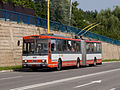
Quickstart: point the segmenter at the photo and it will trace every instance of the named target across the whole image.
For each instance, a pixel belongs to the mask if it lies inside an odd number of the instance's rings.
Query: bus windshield
[[[27,39],[23,41],[23,55],[43,55],[48,53],[48,40],[46,39]]]

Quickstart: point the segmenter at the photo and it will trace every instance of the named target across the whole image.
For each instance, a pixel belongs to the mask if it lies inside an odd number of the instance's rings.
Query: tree
[[[116,10],[115,8],[112,12],[109,8],[105,10],[102,10],[97,16],[97,21],[102,23],[101,24],[98,28],[97,28],[95,32],[102,35],[115,39],[120,40],[120,22],[118,14],[119,16],[118,12],[119,14],[118,9],[119,11],[118,6]]]
[[[72,14],[72,22],[73,26],[80,28],[83,28],[88,25],[88,21],[87,23],[88,19],[87,21],[84,16],[84,11],[82,9],[78,9],[77,6],[80,4],[76,1],[74,3],[73,1],[73,5],[72,3],[73,7],[72,11],[73,9]]]
[[[3,3],[8,3],[6,2],[13,3],[14,6],[19,6],[20,5],[24,7],[31,8],[35,8],[34,3],[32,0],[2,0]]]
[[[47,4],[46,0],[34,0],[35,8],[35,15],[38,17],[45,18],[46,20],[47,16]]]
[[[65,24],[67,24],[68,26],[69,18],[69,5],[67,0],[51,0],[50,9],[50,18],[51,20]]]

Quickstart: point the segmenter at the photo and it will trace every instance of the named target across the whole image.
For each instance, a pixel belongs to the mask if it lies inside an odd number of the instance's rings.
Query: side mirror
[[[20,46],[20,40],[18,40],[17,45]]]

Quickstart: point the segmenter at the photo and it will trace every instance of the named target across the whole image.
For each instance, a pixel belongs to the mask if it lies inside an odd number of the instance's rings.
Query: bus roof
[[[47,34],[42,34],[40,35],[32,35],[23,37],[23,39],[51,39],[49,38],[57,39],[61,39],[68,40],[81,41],[81,39],[77,39],[63,36],[61,35]],[[89,42],[94,42],[101,43],[101,41],[87,40],[84,41]]]

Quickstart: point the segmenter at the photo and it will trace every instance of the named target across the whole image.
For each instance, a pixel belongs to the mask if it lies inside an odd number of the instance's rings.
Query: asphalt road
[[[11,72],[0,72],[0,90],[120,90],[120,62],[116,62],[118,63],[104,63],[103,65],[99,65],[95,67],[83,67],[78,69],[74,68],[65,68],[61,71],[49,70],[40,70],[36,72],[32,72],[31,70],[27,70]]]

